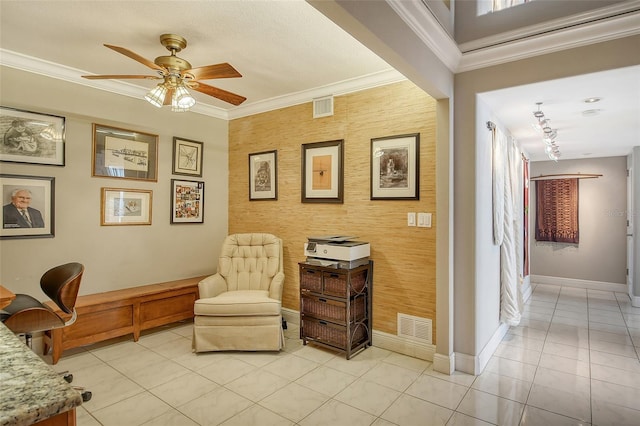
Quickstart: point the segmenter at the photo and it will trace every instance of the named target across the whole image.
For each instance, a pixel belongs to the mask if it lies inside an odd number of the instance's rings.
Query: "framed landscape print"
[[[173,137],[173,165],[172,174],[187,175],[197,177],[202,177],[203,151],[203,143],[176,137]]]
[[[249,199],[253,201],[256,200],[277,200],[277,151],[267,151],[264,152],[249,154]]]
[[[410,134],[406,135],[394,136],[371,139],[371,199],[412,200],[419,200],[419,134]]]
[[[302,146],[302,192],[301,201],[304,203],[343,203],[343,178],[344,174],[343,161],[343,140],[332,141],[304,144]]]
[[[149,181],[157,182],[158,135],[106,126],[93,123],[93,149],[92,176],[118,178]]]
[[[171,181],[171,219],[170,223],[204,223],[204,182],[173,179]]]
[[[101,226],[136,225],[151,225],[152,221],[152,190],[116,188],[102,188],[101,201]]]
[[[54,223],[55,177],[27,176],[0,174],[0,188],[2,196],[3,214],[2,227],[0,231],[0,238],[4,239],[33,238],[49,238],[54,237]]]
[[[65,135],[65,118],[53,115],[32,112],[0,106],[0,135],[2,135],[0,146],[0,161],[63,166],[65,165],[64,139]]]

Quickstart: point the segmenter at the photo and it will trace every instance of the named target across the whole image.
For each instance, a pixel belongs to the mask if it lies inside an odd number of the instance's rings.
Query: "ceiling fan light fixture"
[[[159,84],[149,92],[144,97],[148,102],[155,106],[159,108],[163,106],[166,95],[168,90],[165,85],[163,83]]]
[[[195,99],[191,95],[184,85],[180,83],[175,89],[173,94],[172,103],[172,110],[178,112],[185,111],[193,107],[196,103]]]

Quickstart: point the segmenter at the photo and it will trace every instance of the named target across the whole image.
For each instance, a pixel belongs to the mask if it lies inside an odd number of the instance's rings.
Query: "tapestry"
[[[535,237],[537,241],[546,241],[579,244],[578,211],[578,179],[562,179],[540,180],[536,181],[536,220]]]

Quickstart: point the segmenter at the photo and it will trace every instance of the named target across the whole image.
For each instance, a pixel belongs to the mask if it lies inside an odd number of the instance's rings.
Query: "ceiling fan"
[[[192,89],[234,105],[239,105],[247,99],[244,97],[204,83],[200,80],[223,78],[243,77],[240,73],[228,63],[223,63],[193,68],[189,62],[175,55],[187,46],[186,38],[173,34],[161,34],[160,41],[171,53],[170,55],[157,57],[153,62],[125,48],[106,44],[104,46],[124,55],[156,71],[158,75],[84,75],[83,78],[92,79],[139,79],[162,80],[159,84],[146,95],[145,99],[156,106],[171,105],[174,112],[186,111],[196,103],[186,88]]]

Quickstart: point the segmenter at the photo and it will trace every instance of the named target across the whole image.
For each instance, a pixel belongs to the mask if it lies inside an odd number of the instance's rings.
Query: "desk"
[[[15,299],[16,295],[12,292],[1,285],[0,286],[0,309],[1,309],[9,305],[13,299]]]
[[[44,425],[53,420],[60,421],[64,424],[75,425],[75,408],[83,403],[80,392],[72,388],[66,381],[31,350],[4,325],[0,322],[0,426],[10,425],[15,426],[29,425],[39,422]]]

